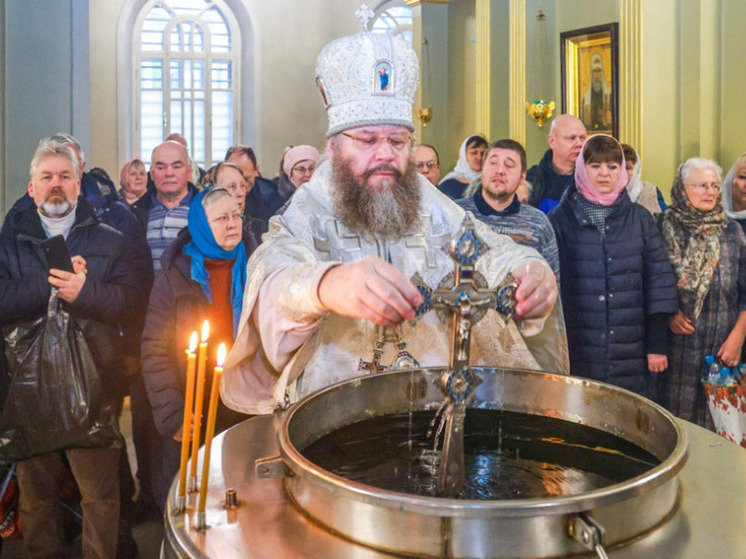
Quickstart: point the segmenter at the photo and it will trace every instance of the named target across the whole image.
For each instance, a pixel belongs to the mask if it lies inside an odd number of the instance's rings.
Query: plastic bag
[[[740,384],[733,386],[722,386],[703,381],[706,396],[710,413],[717,433],[729,440],[746,448],[746,385]]]
[[[110,448],[122,446],[113,401],[106,396],[94,356],[77,321],[61,308],[57,295],[57,289],[53,287],[46,315],[34,321],[18,324],[5,333],[6,355],[12,379],[0,421],[0,456],[9,460],[21,460],[49,452],[70,448]]]

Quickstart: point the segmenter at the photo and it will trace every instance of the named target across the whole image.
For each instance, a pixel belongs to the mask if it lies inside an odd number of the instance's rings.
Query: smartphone
[[[41,244],[46,260],[49,269],[54,268],[74,273],[72,262],[64,237],[61,235],[56,235],[48,239],[44,240]]]

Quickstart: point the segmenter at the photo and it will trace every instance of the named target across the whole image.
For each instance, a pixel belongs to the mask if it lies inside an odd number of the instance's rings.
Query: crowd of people
[[[31,159],[28,193],[15,203],[3,221],[0,237],[0,314],[4,334],[47,313],[53,290],[70,316],[119,333],[115,372],[107,375],[106,397],[120,410],[124,396],[130,396],[139,488],[137,497],[121,439],[105,448],[68,448],[20,458],[18,472],[25,547],[30,556],[62,556],[63,538],[54,521],[58,489],[54,472],[69,467],[82,494],[84,556],[132,557],[131,524],[162,512],[179,462],[185,386],[185,350],[188,334],[209,318],[212,341],[233,346],[226,363],[217,425],[223,430],[252,414],[265,413],[337,381],[395,366],[404,352],[418,366],[434,366],[448,363],[448,332],[433,312],[414,320],[424,297],[453,267],[442,245],[458,233],[468,215],[490,249],[476,267],[492,288],[511,275],[518,281],[515,321],[506,323],[489,313],[473,330],[472,363],[569,373],[621,386],[658,401],[678,416],[712,429],[700,378],[705,355],[712,354],[729,367],[740,362],[746,327],[746,153],[738,158],[723,182],[718,164],[700,157],[685,161],[677,170],[667,207],[658,188],[642,179],[642,159],[635,149],[601,133],[588,137],[580,119],[562,114],[552,121],[546,154],[529,170],[525,148],[510,138],[491,143],[478,134],[463,140],[455,169],[440,180],[440,159],[433,145],[413,145],[412,100],[417,82],[416,56],[403,42],[372,33],[342,38],[345,48],[324,48],[317,69],[330,113],[324,159],[313,145],[286,148],[275,181],[262,176],[252,147],[233,145],[221,161],[205,171],[192,164],[184,136],[172,135],[152,151],[149,167],[140,159],[128,160],[120,171],[118,190],[104,171],[85,172],[85,155],[77,139],[62,133],[42,139]],[[392,86],[381,95],[364,72],[340,75],[337,68],[352,68],[371,53],[386,54]],[[62,235],[72,256],[70,270],[48,269],[42,248],[44,239]],[[106,337],[88,340],[97,354],[111,352]],[[2,362],[4,381],[12,382],[14,362]]]

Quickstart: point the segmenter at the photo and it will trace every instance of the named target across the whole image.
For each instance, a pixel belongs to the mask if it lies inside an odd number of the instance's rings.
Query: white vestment
[[[355,261],[372,254],[389,261],[409,279],[418,274],[433,291],[455,265],[444,248],[459,230],[467,213],[417,174],[421,191],[420,222],[408,235],[398,239],[375,239],[350,232],[337,218],[330,197],[331,165],[327,163],[317,169],[311,181],[298,189],[282,216],[274,216],[261,245],[250,257],[242,312],[236,341],[225,363],[221,396],[226,406],[248,414],[264,414],[335,382],[368,373],[361,365],[361,360],[372,362],[374,346],[382,330],[372,323],[327,312],[318,300],[317,288],[321,278],[331,266]],[[566,339],[559,302],[546,320],[506,324],[500,315],[491,308],[471,332],[470,364],[477,366],[493,366],[565,372],[569,370]],[[422,367],[448,365],[451,346],[449,323],[443,323],[432,310],[412,323],[404,323],[396,331],[407,350]],[[478,234],[490,249],[476,263],[477,270],[493,288],[502,282],[510,270],[530,261],[544,261],[537,251],[514,243],[509,237],[497,234],[472,216]],[[394,343],[387,343],[380,363],[392,365],[398,351]]]

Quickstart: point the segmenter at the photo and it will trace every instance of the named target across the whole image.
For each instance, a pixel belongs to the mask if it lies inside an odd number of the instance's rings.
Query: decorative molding
[[[509,35],[510,39],[509,54],[509,137],[526,146],[526,114],[525,110],[527,73],[526,72],[526,0],[510,0],[509,7]]]
[[[643,117],[642,113],[643,87],[643,51],[642,47],[643,27],[642,6],[644,0],[621,0],[620,9],[620,52],[619,69],[620,73],[619,112],[620,125],[619,130],[619,140],[634,146],[639,153],[643,153]]]
[[[476,130],[486,135],[487,139],[491,137],[491,113],[490,109],[491,95],[491,0],[476,0],[476,85]]]

